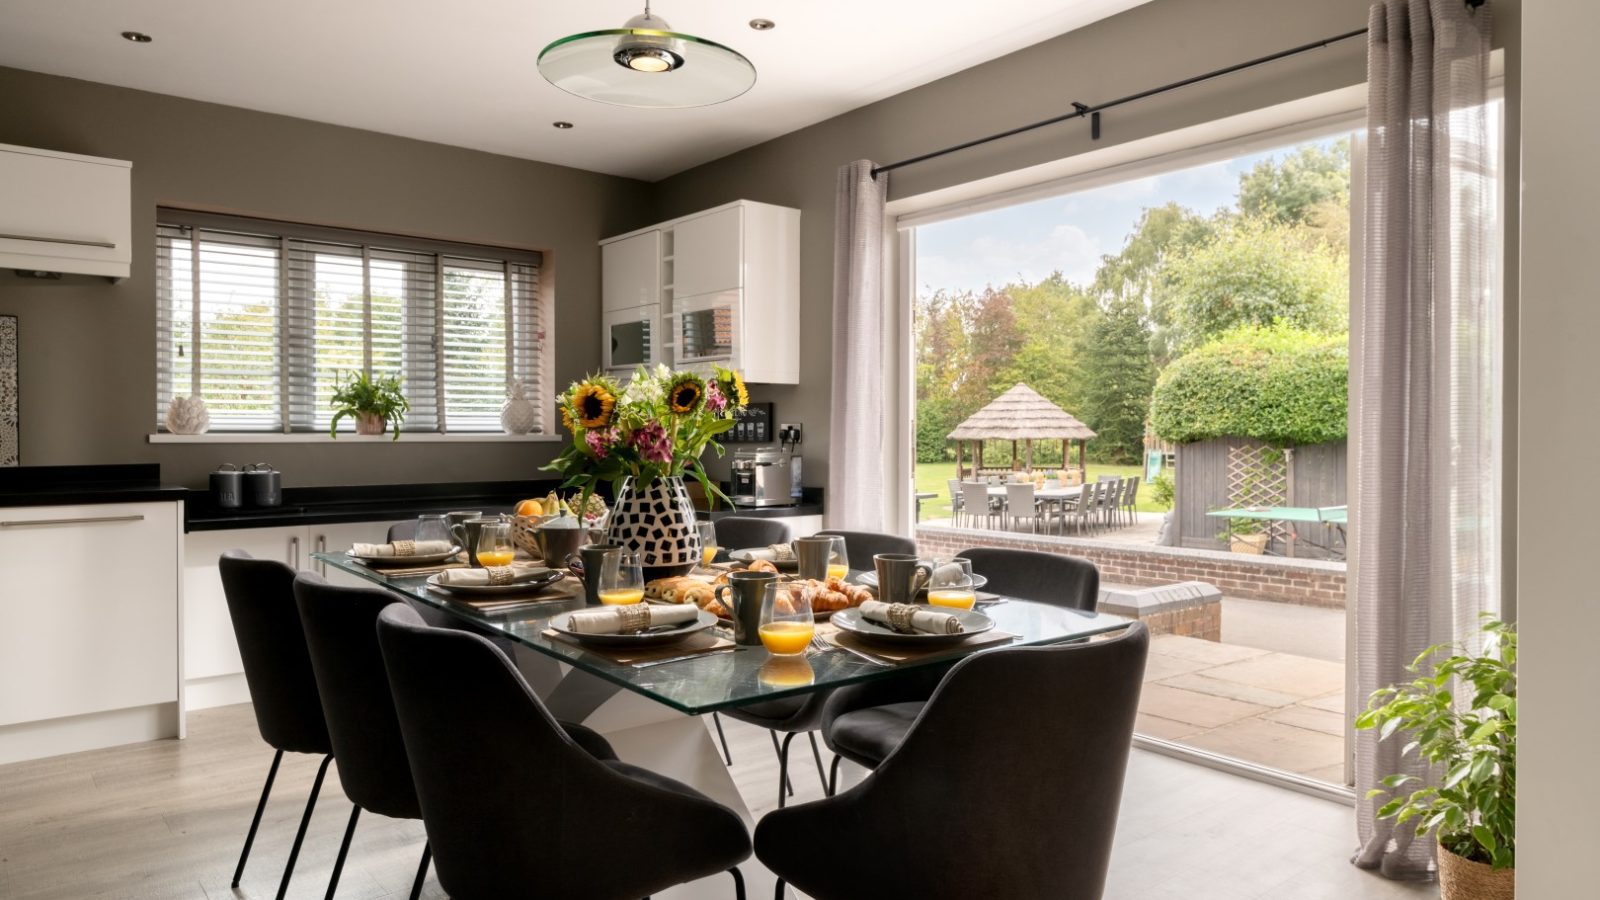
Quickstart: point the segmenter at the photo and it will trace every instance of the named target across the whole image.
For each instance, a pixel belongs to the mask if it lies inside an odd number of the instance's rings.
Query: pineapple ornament
[[[503,430],[508,434],[521,435],[530,433],[537,424],[538,407],[532,398],[532,386],[519,383],[511,385],[509,396],[501,411],[501,422]]]
[[[169,403],[165,416],[165,424],[169,432],[175,434],[201,434],[206,432],[210,423],[210,417],[204,400],[197,395],[186,397],[174,396]]]

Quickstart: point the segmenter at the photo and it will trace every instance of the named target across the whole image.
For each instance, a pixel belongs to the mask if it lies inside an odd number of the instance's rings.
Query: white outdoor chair
[[[969,526],[973,526],[980,514],[984,520],[983,527],[989,527],[992,523],[994,511],[990,503],[989,484],[981,482],[965,483],[960,485],[963,501],[963,507],[965,518]]]
[[[1032,483],[1008,484],[1006,488],[1005,516],[1008,528],[1015,528],[1021,520],[1028,520],[1031,530],[1038,532],[1042,517],[1038,502],[1034,495],[1034,486]]]

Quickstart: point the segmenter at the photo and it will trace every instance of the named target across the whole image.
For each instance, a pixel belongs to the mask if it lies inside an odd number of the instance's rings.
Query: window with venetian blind
[[[332,413],[329,403],[336,385],[352,372],[399,376],[410,405],[405,431],[499,432],[499,414],[510,384],[524,384],[530,397],[549,396],[549,312],[539,289],[541,254],[172,210],[159,210],[157,238],[158,362],[158,426],[173,395],[200,395],[209,407],[212,432],[285,432],[326,430]],[[536,433],[550,432],[549,410],[542,407]]]

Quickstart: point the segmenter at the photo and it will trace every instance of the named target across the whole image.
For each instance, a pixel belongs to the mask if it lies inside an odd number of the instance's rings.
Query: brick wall
[[[940,525],[918,525],[915,536],[923,555],[948,556],[967,548],[977,546],[1037,550],[1074,556],[1093,562],[1100,570],[1103,582],[1144,586],[1196,581],[1211,583],[1227,596],[1342,609],[1345,604],[1345,564],[1341,562],[1247,555],[1221,551],[1127,544],[1079,538],[961,529]]]

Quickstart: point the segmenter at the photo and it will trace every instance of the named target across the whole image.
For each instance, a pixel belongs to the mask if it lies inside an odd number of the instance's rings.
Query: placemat
[[[681,641],[662,646],[643,647],[637,648],[596,646],[584,644],[567,634],[551,629],[547,629],[541,633],[546,638],[575,646],[623,665],[638,666],[665,659],[691,655],[702,655],[735,647],[735,643],[731,640],[717,636],[709,631],[701,631]]]
[[[386,576],[412,577],[422,575],[430,575],[450,569],[467,567],[468,563],[464,561],[438,563],[419,566],[396,566],[374,565],[364,560],[355,560],[356,563]]]

